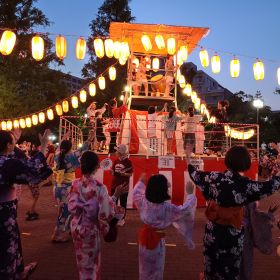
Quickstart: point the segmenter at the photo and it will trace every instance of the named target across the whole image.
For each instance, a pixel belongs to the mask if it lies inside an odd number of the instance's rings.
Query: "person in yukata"
[[[95,179],[94,175],[99,167],[99,160],[97,155],[91,151],[85,151],[81,158],[81,165],[82,177],[73,181],[69,197],[68,208],[72,216],[70,226],[75,250],[77,266],[78,268],[80,280],[99,280],[101,271],[101,236],[107,234],[109,230],[109,224],[115,215],[115,206],[114,202],[121,193],[122,189],[118,188],[112,198],[108,195],[107,188]]]
[[[75,179],[75,170],[80,166],[79,159],[84,151],[88,150],[89,146],[88,142],[85,142],[82,147],[75,151],[72,151],[72,142],[69,140],[63,140],[60,145],[59,149],[59,153],[55,157],[55,165],[54,172],[55,178],[54,195],[55,199],[58,204],[58,215],[56,224],[52,238],[52,241],[55,243],[66,242],[70,240],[70,230],[68,225],[69,217],[69,213],[67,205],[69,191],[71,186],[72,181]],[[69,137],[66,134],[65,138]]]
[[[133,192],[133,201],[139,211],[141,220],[144,224],[140,229],[138,238],[139,248],[139,280],[163,280],[165,258],[165,234],[164,230],[175,222],[177,223],[173,226],[178,229],[179,233],[183,234],[186,240],[188,246],[192,249],[194,248],[194,244],[192,241],[192,233],[194,214],[197,202],[195,195],[193,193],[193,185],[190,181],[187,185],[187,194],[185,203],[181,206],[177,206],[169,202],[170,196],[168,193],[168,189],[170,185],[166,177],[160,174],[154,175],[150,177],[146,186],[144,182],[145,180],[145,175],[144,173],[135,186]]]
[[[253,280],[253,263],[254,249],[255,247],[264,254],[268,255],[272,254],[273,250],[273,239],[272,234],[273,222],[275,221],[274,214],[278,207],[279,206],[269,207],[268,212],[263,212],[258,209],[258,202],[253,202],[245,206],[244,213],[244,235],[243,252],[241,261],[240,272],[240,280]]]
[[[240,271],[240,264],[242,255],[244,238],[243,217],[243,207],[252,202],[259,200],[272,194],[280,188],[280,176],[275,176],[271,181],[261,182],[254,181],[244,176],[244,172],[250,169],[251,165],[251,158],[247,149],[242,146],[233,146],[228,151],[225,158],[225,164],[228,170],[222,173],[218,172],[207,172],[199,171],[193,166],[189,164],[188,169],[190,176],[194,182],[201,191],[208,203],[206,211],[207,223],[205,227],[204,242],[204,274],[202,279],[211,280],[215,279],[238,280]]]
[[[20,133],[0,130],[0,279],[6,280],[27,279],[37,266],[36,261],[24,267],[21,242],[20,233],[17,221],[17,207],[18,203],[17,198],[17,184],[38,184],[46,179],[52,174],[52,170],[48,167],[43,153],[44,153],[48,140],[49,131],[45,131],[44,135],[39,138],[42,146],[42,152],[39,151],[28,158],[24,155],[22,157],[15,147],[17,139],[20,137]]]
[[[126,145],[124,144],[120,144],[116,149],[117,154],[118,158],[114,161],[111,172],[113,176],[111,188],[111,194],[114,195],[117,188],[117,187],[122,186],[125,190],[125,191],[120,197],[120,205],[124,208],[126,213],[127,204],[127,200],[129,191],[129,187],[130,177],[132,176],[133,172],[133,167],[132,163],[128,157],[128,150]],[[123,218],[123,219],[118,222],[119,227],[120,226],[124,226],[125,222],[125,214]]]

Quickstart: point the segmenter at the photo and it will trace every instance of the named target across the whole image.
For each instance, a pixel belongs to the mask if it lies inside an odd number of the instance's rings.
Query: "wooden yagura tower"
[[[162,105],[166,102],[170,103],[174,102],[177,108],[177,71],[174,71],[174,81],[170,92],[170,96],[164,96],[165,86],[165,62],[168,54],[167,45],[167,40],[170,38],[174,38],[176,48],[174,56],[175,56],[182,46],[187,46],[188,56],[196,48],[200,40],[208,34],[209,28],[179,26],[174,26],[159,24],[143,24],[112,22],[110,25],[110,38],[115,41],[128,42],[130,50],[130,56],[128,60],[128,69],[127,84],[131,85],[131,73],[132,69],[131,64],[137,61],[139,66],[139,60],[144,57],[148,61],[149,59],[149,69],[147,69],[147,75],[149,96],[147,96],[142,92],[141,87],[139,94],[135,95],[131,86],[130,86],[130,97],[128,102],[129,108],[139,106]],[[143,35],[147,35],[150,39],[152,47],[149,51],[146,51],[141,40]],[[160,34],[163,38],[165,43],[165,47],[161,49],[158,48],[154,38]],[[152,61],[155,57],[159,62],[158,68],[154,70]]]

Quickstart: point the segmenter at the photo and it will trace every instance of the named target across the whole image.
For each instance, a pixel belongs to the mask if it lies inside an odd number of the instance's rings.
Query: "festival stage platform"
[[[142,173],[146,173],[148,176],[159,173],[166,176],[171,184],[172,203],[179,205],[183,203],[185,195],[185,186],[189,176],[187,171],[186,160],[178,157],[148,157],[132,155],[129,158],[132,162],[134,170],[133,175],[131,178],[130,183],[128,201],[128,208],[134,208],[132,200],[132,191],[134,186]],[[224,158],[211,157],[205,156],[207,157],[200,157],[203,161],[204,171],[225,171],[226,169],[224,162]],[[109,194],[111,189],[112,175],[110,170],[105,170],[100,168],[96,174],[96,177],[99,181],[104,183],[108,188]],[[245,175],[255,180],[257,178],[258,170],[258,166],[257,161],[253,161],[251,168]],[[205,207],[205,201],[198,187],[196,190],[196,194],[198,201],[198,207]],[[101,162],[108,157],[105,155],[99,155]],[[110,157],[113,162],[117,157]],[[77,176],[81,176],[79,170],[77,172]]]

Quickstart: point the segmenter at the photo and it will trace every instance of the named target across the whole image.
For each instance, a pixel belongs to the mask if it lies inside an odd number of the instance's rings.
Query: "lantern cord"
[[[82,89],[84,89],[90,85],[91,83],[95,83],[97,82],[99,77],[104,76],[109,70],[109,68],[114,66],[119,63],[117,61],[108,67],[100,74],[93,80],[89,82],[80,89],[76,91],[68,97],[56,103],[38,111],[31,114],[26,115],[19,117],[9,118],[1,119],[0,122],[2,121],[6,121],[10,120],[12,121],[20,119],[24,119],[28,117],[32,117],[32,115],[37,114],[38,114],[43,111],[47,111],[49,109],[55,108],[56,105],[58,105],[58,103],[62,103],[64,101],[72,100],[70,99],[74,96],[78,96],[78,95]]]

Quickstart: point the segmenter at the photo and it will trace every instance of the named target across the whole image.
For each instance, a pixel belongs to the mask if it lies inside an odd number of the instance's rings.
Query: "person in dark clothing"
[[[97,147],[97,152],[103,152],[104,148],[106,144],[106,137],[103,130],[103,127],[106,122],[102,117],[102,114],[99,112],[97,112],[95,116],[96,118],[96,136],[98,144]]]

